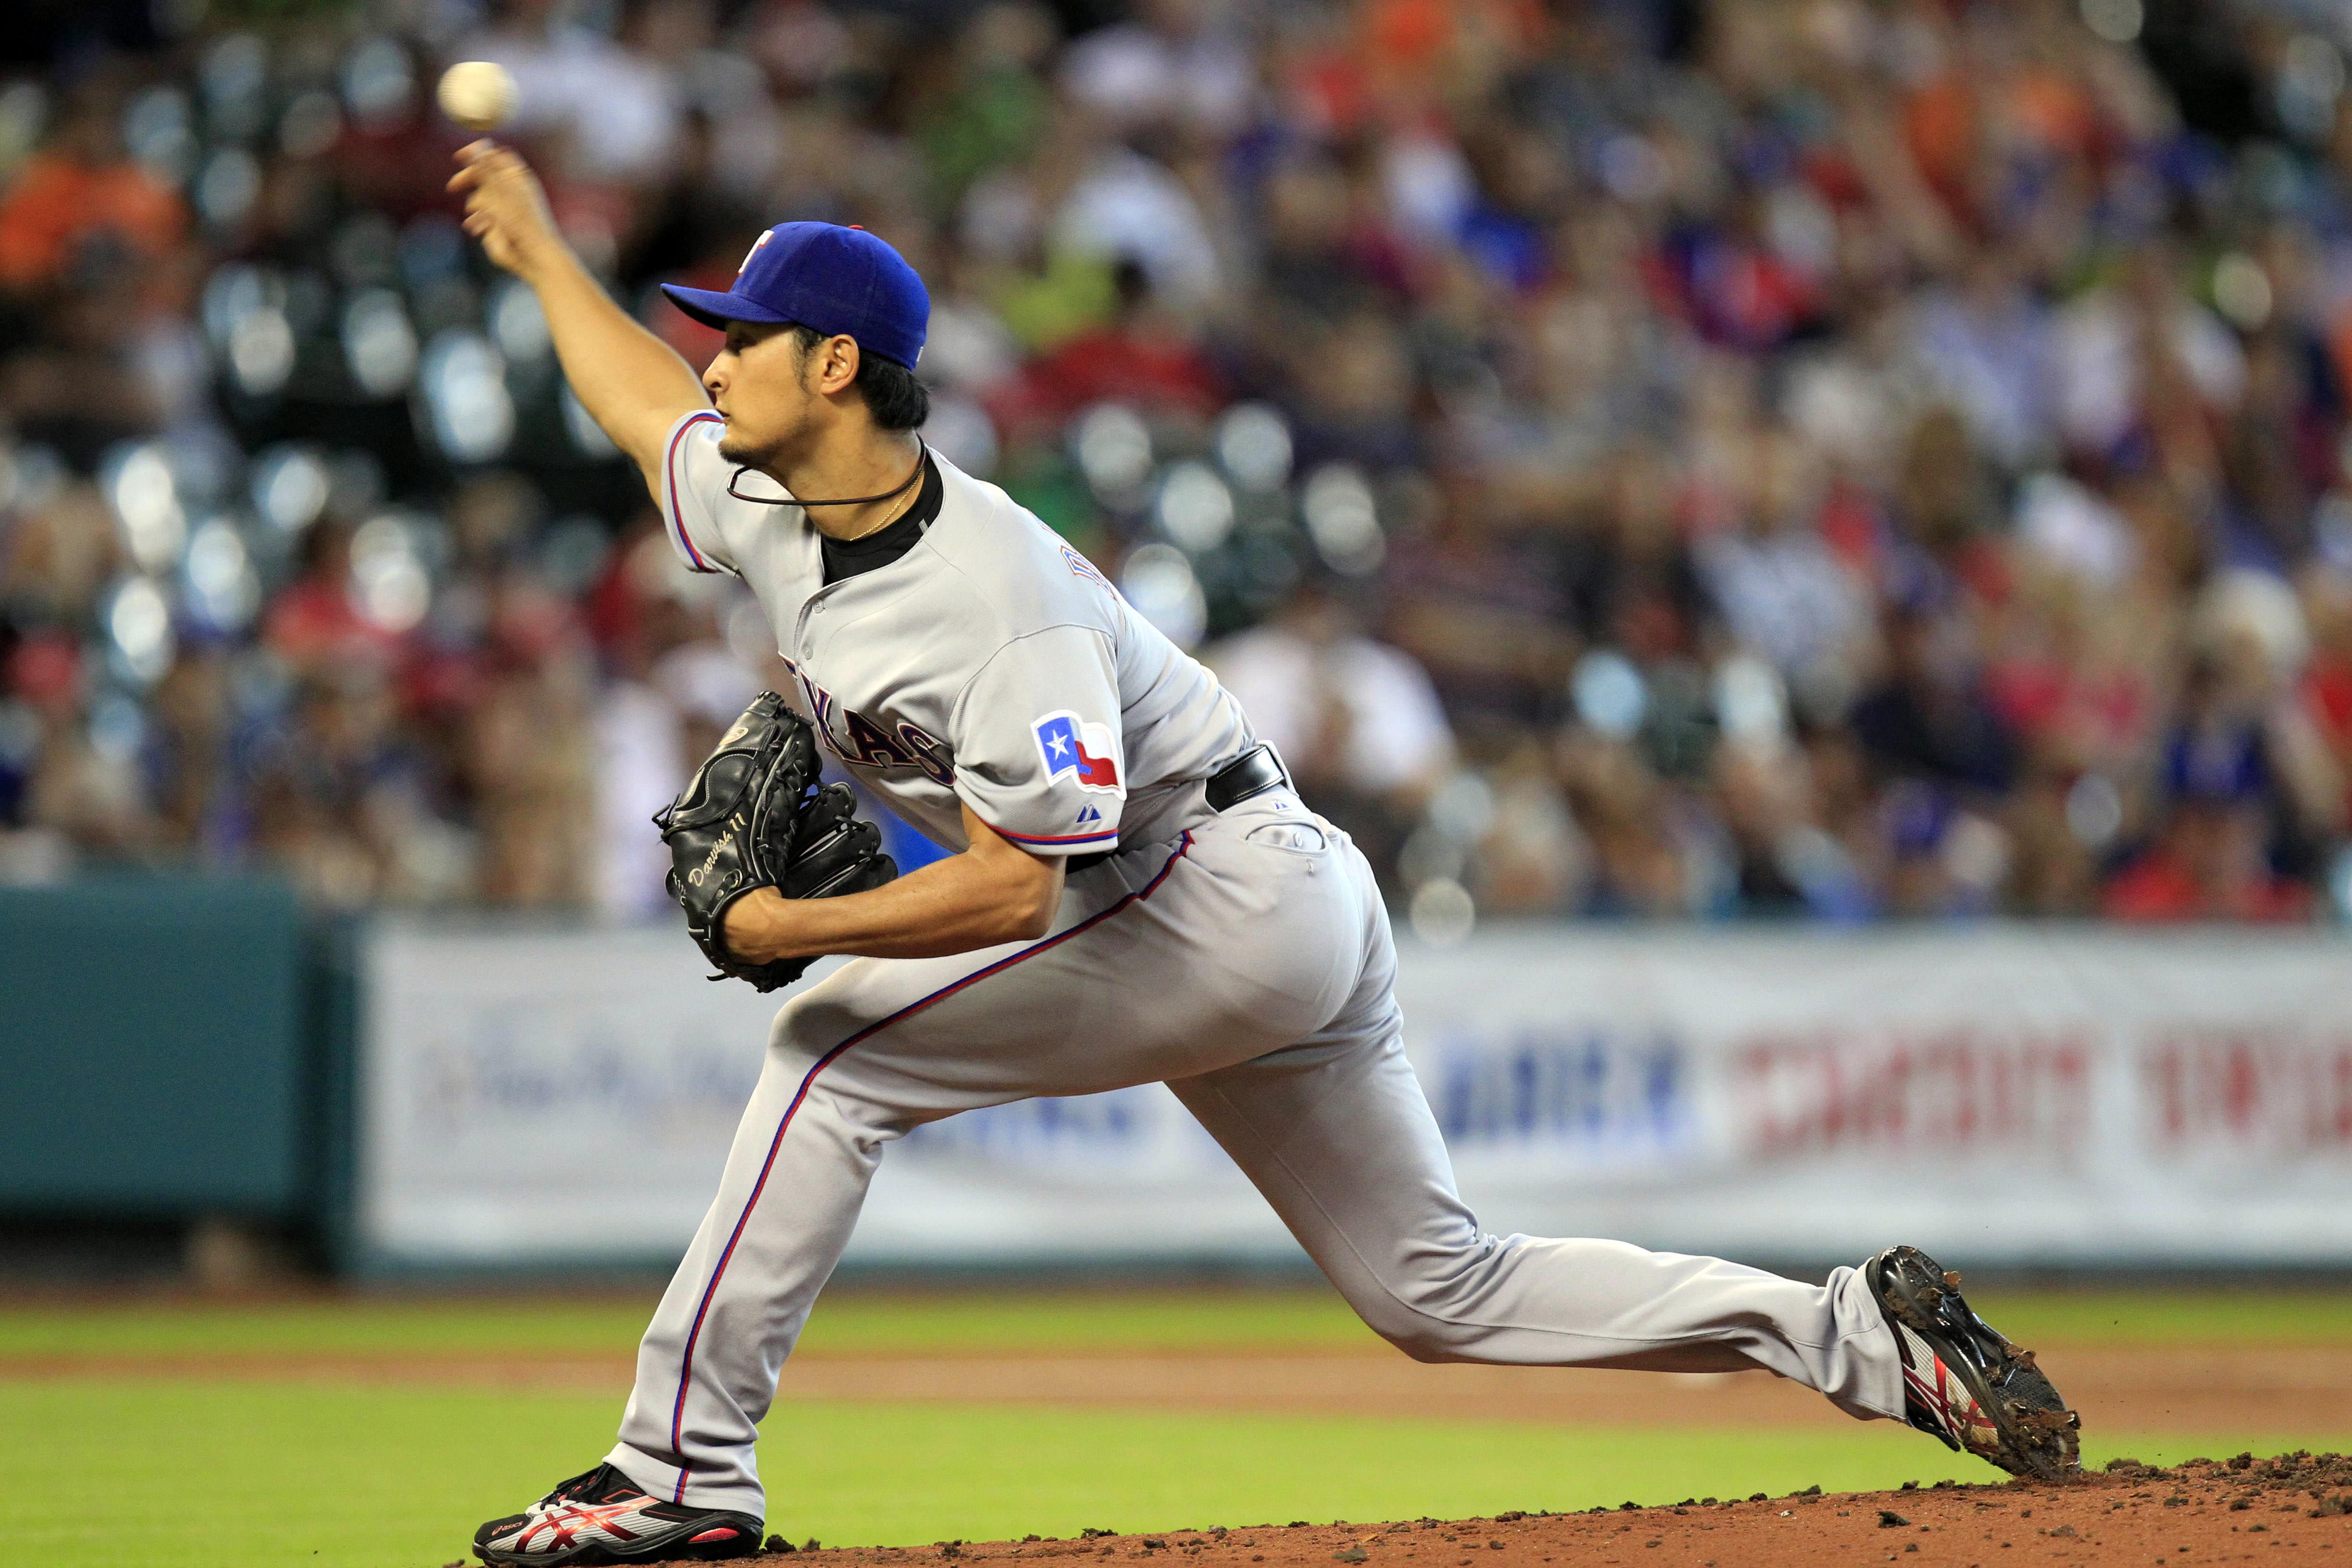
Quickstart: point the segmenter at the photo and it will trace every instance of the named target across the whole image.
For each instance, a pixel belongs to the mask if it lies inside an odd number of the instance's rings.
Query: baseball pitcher
[[[792,688],[755,702],[662,821],[689,929],[720,973],[778,987],[821,954],[854,957],[779,1012],[716,1198],[646,1333],[617,1443],[598,1466],[476,1534],[485,1563],[541,1564],[736,1558],[760,1550],[766,1506],[753,1447],[785,1359],[843,1249],[887,1144],[921,1124],[987,1104],[1163,1082],[1227,1151],[1366,1323],[1417,1360],[1703,1372],[1763,1368],[1807,1384],[1854,1416],[1897,1418],[2016,1473],[2055,1477],[2075,1466],[2075,1422],[2045,1376],[1964,1304],[1954,1277],[1912,1247],[1892,1247],[1815,1287],[1714,1258],[1653,1253],[1617,1241],[1486,1235],[1457,1195],[1445,1146],[1402,1050],[1390,925],[1365,858],[1307,805],[1217,679],[1138,616],[1090,563],[995,487],[965,475],[922,443],[926,287],[889,245],[856,227],[787,222],[762,234],[726,292],[666,286],[678,308],[727,334],[702,378],[611,300],[559,237],[534,175],[512,152],[481,142],[459,153],[467,228],[541,300],[565,374],[584,407],[642,469],[683,563],[741,578],[767,613]],[[819,747],[951,856],[899,878],[844,788],[816,789]]]

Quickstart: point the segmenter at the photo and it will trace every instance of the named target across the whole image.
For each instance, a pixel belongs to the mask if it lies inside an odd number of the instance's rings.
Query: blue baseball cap
[[[921,279],[892,246],[863,228],[813,221],[782,223],[761,234],[748,254],[731,288],[724,292],[664,283],[663,291],[684,313],[707,325],[723,330],[728,322],[796,323],[824,333],[851,335],[862,349],[912,369],[918,361],[927,334],[929,298]]]

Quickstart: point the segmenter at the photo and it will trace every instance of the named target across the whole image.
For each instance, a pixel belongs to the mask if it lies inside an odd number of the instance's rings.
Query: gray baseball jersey
[[[729,494],[783,498],[780,486],[719,456],[720,416],[709,410],[682,418],[667,438],[661,504],[673,545],[692,570],[734,572],[761,602],[798,689],[788,694],[835,755],[891,809],[951,851],[966,847],[960,802],[1003,836],[1039,854],[1092,853],[1170,837],[1197,804],[1199,784],[1253,743],[1239,708],[1208,671],[1136,613],[1089,562],[994,486],[974,479],[933,455],[943,488],[939,515],[908,555],[879,570],[825,584],[818,537],[798,510]]]
[[[1858,1270],[1838,1269],[1819,1288],[1716,1259],[1654,1253],[1618,1242],[1487,1235],[1458,1196],[1442,1137],[1403,1052],[1390,927],[1368,863],[1344,835],[1280,788],[1211,813],[1197,781],[1248,742],[1241,712],[1202,668],[1136,617],[1090,566],[999,491],[941,465],[944,502],[924,542],[892,564],[823,587],[818,542],[798,510],[729,500],[713,415],[695,415],[673,431],[663,509],[688,564],[739,572],[762,599],[827,742],[896,808],[944,842],[961,845],[956,801],[1043,853],[1118,848],[1069,878],[1049,932],[1039,940],[928,960],[850,960],[781,1010],[714,1202],[642,1340],[635,1384],[609,1462],[658,1498],[762,1514],[754,1443],[793,1345],[845,1246],[884,1147],[919,1124],[1003,1101],[1165,1082],[1264,1194],[1318,1265],[1372,1328],[1417,1359],[1706,1371],[1763,1367],[1822,1391],[1853,1415],[1901,1416],[1904,1374],[1895,1339]]]

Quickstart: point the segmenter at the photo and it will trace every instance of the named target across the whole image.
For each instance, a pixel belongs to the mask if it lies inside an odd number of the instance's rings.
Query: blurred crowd
[[[662,855],[645,820],[775,668],[772,639],[740,587],[676,568],[636,481],[562,388],[536,305],[464,240],[441,186],[463,137],[429,101],[446,61],[499,60],[521,86],[513,125],[575,247],[647,323],[700,364],[717,340],[660,301],[659,279],[724,287],[759,229],[787,217],[860,223],[891,239],[930,282],[934,447],[1005,488],[1105,567],[1139,610],[1212,662],[1319,806],[1355,834],[1423,934],[1443,941],[1483,916],[2045,915],[2304,921],[2352,916],[2352,118],[2342,8],[2269,0],[393,0],[36,8],[0,80],[0,881],[116,863],[283,868],[322,902],[660,909]]]

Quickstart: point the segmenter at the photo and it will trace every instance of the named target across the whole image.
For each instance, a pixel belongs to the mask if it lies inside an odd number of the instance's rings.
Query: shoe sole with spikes
[[[1947,1271],[1916,1247],[1896,1247],[1878,1255],[1866,1267],[1866,1276],[1896,1334],[1903,1354],[1911,1424],[2016,1476],[2055,1481],[2079,1478],[2079,1420],[2036,1364],[2032,1352],[2016,1347],[1971,1310],[1959,1292],[1960,1275]]]

